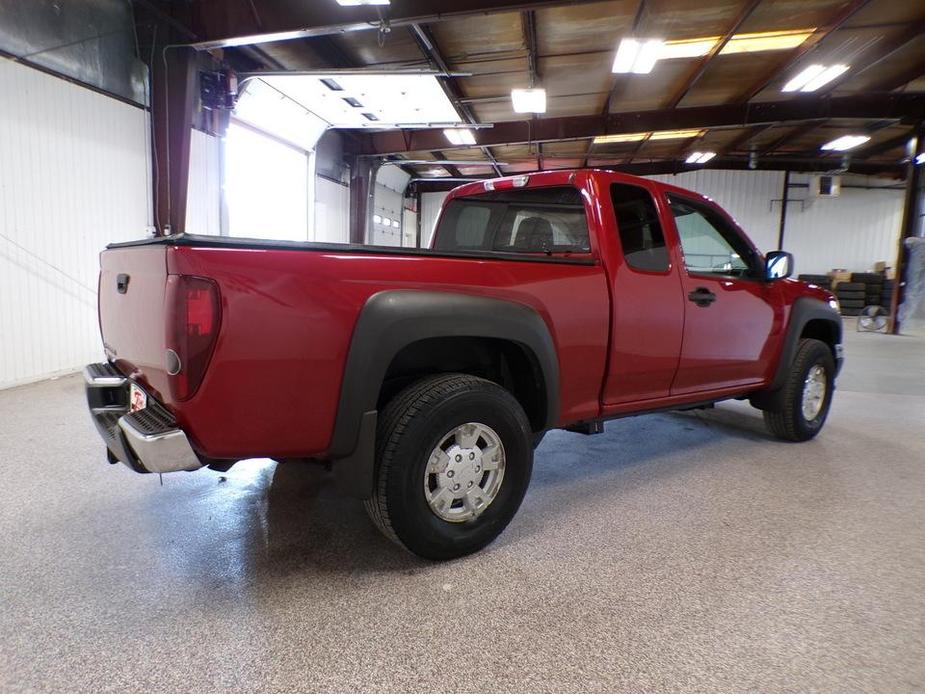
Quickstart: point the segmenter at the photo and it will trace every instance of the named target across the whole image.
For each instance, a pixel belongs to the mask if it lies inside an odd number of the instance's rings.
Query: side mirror
[[[792,254],[782,251],[770,251],[765,258],[765,279],[770,281],[787,278],[792,274],[794,262]]]

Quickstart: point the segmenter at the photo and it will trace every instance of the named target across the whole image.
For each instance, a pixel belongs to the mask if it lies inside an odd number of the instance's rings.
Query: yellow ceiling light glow
[[[719,53],[722,55],[790,49],[800,45],[815,32],[815,28],[804,29],[735,34]],[[713,50],[721,40],[721,36],[713,36],[688,39],[665,41],[659,52],[659,60],[672,59],[695,58],[706,56]]]
[[[815,27],[806,29],[736,34],[732,38],[720,52],[720,55],[790,49],[795,48],[800,45],[815,32]]]
[[[686,130],[673,130],[649,132],[617,134],[611,135],[598,136],[593,139],[593,144],[609,144],[641,141],[645,139],[654,140],[683,139],[693,138],[702,136],[706,131],[702,129],[688,129]]]

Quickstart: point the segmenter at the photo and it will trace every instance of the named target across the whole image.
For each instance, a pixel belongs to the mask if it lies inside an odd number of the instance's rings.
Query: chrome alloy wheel
[[[424,494],[431,511],[441,519],[449,522],[460,523],[473,519],[483,513],[496,497],[501,487],[505,469],[505,452],[499,436],[491,427],[480,423],[470,422],[457,427],[445,435],[429,456],[424,477]]]
[[[802,414],[805,420],[809,422],[813,420],[818,416],[822,409],[826,394],[827,384],[827,377],[823,366],[819,364],[815,364],[809,371],[804,381],[804,385],[802,399]]]

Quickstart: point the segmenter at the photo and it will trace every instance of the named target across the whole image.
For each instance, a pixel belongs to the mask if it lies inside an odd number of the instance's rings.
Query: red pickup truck
[[[670,185],[599,170],[575,170],[496,179],[462,185],[446,199],[430,249],[384,248],[181,235],[112,245],[102,253],[98,311],[107,361],[85,369],[88,405],[112,462],[121,461],[140,473],[225,468],[242,459],[313,460],[327,465],[344,493],[363,499],[372,519],[387,536],[424,558],[445,559],[472,553],[492,541],[511,520],[527,491],[535,444],[549,428],[599,434],[606,419],[658,411],[701,407],[729,398],[746,399],[762,410],[771,433],[798,442],[816,436],[826,419],[841,358],[841,322],[835,297],[821,288],[787,279],[793,259],[781,251],[762,256],[727,213],[705,197]]]

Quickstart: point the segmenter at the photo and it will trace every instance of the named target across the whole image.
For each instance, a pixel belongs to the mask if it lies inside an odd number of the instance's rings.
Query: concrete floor
[[[759,413],[742,403],[723,404],[714,411],[652,416],[609,423],[603,436],[551,433],[538,451],[533,484],[518,517],[496,543],[477,556],[446,564],[428,564],[407,555],[377,535],[358,503],[331,497],[310,468],[249,461],[222,475],[208,471],[157,478],[108,465],[83,407],[81,379],[72,377],[0,393],[0,691],[576,691],[923,691],[925,681],[925,339],[849,333],[846,368],[826,431],[811,444],[780,444],[766,436]]]

